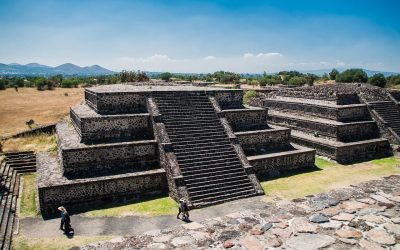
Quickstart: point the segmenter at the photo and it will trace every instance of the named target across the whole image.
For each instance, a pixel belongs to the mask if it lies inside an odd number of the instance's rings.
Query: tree
[[[6,86],[6,82],[5,79],[0,79],[0,90],[5,90]]]
[[[32,125],[34,124],[34,120],[31,119],[25,122],[25,124],[30,128],[28,129],[32,129]]]
[[[169,82],[173,76],[170,72],[165,72],[159,75],[159,77],[163,80],[167,82]]]
[[[387,83],[389,86],[400,85],[400,74],[396,74],[398,75],[392,75],[388,77],[387,78]]]
[[[386,79],[382,73],[380,73],[373,75],[370,79],[369,77],[368,83],[370,83],[372,85],[381,87],[385,87],[387,81],[386,80]]]
[[[36,89],[42,91],[40,90],[44,90],[44,87],[46,83],[45,82],[45,78],[37,78],[34,83],[35,83]]]
[[[332,69],[332,70],[329,74],[330,79],[332,80],[336,80],[336,78],[339,73],[339,71],[335,69]]]
[[[290,78],[288,82],[289,85],[295,85],[300,86],[305,84],[306,82],[306,81],[303,77],[295,76],[291,78]]]
[[[351,83],[358,82],[365,83],[368,81],[368,77],[366,73],[361,69],[349,69],[344,71],[335,77],[337,82],[347,83]]]

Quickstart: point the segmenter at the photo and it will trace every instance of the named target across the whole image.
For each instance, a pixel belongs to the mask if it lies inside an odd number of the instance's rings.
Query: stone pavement
[[[172,215],[152,217],[136,216],[112,217],[86,217],[79,215],[71,215],[71,221],[76,235],[83,236],[88,236],[129,235],[143,233],[150,230],[159,229],[164,229],[186,223],[176,219],[176,215]],[[222,216],[229,213],[236,212],[246,209],[260,209],[266,207],[266,203],[262,201],[263,196],[258,196],[234,201],[218,205],[190,211],[190,219],[194,221],[203,221],[204,219]],[[48,237],[56,237],[63,236],[63,232],[58,230],[60,222],[59,218],[47,220],[40,218],[21,218],[19,224],[19,233],[33,238]]]
[[[81,248],[89,250],[98,249],[225,249],[223,248],[250,250],[269,249],[381,249],[400,250],[400,176],[391,176],[382,179],[367,182],[347,188],[333,190],[329,192],[290,201],[284,201],[272,204],[251,208],[245,206],[247,202],[242,201],[243,208],[238,212],[233,212],[210,219],[209,216],[191,223],[177,226],[166,229],[158,229],[127,237],[116,238],[111,241],[91,244]]]

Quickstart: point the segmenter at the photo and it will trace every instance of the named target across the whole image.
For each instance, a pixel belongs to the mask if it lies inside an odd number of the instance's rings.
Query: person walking
[[[184,209],[183,209],[184,211],[183,216],[183,220],[189,220],[189,209],[186,201],[183,202]]]
[[[184,208],[185,210],[184,202],[185,204],[185,199],[181,198],[179,201],[179,208],[178,206],[179,211],[177,215],[177,219],[180,219],[180,217],[179,217],[182,212],[182,214],[184,219],[185,215],[185,211]]]
[[[61,213],[61,217],[60,230],[63,230],[64,232],[65,216],[67,213],[66,209],[62,206],[61,206],[59,207],[58,208],[58,209]]]

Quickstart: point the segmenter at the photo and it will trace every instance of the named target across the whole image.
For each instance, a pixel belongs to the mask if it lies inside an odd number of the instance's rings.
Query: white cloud
[[[231,71],[241,73],[253,73],[266,71],[269,72],[277,72],[283,70],[307,70],[326,69],[346,66],[350,66],[353,64],[345,63],[340,60],[328,61],[330,60],[312,61],[299,61],[298,59],[285,56],[278,52],[269,52],[267,53],[245,53],[241,55],[220,57],[210,55],[208,56],[191,59],[178,59],[165,54],[156,54],[146,57],[124,57],[116,58],[111,62],[115,67],[116,70],[138,70],[164,72],[166,71],[173,72],[181,72],[202,73],[213,72],[220,70]]]
[[[212,60],[216,58],[213,56],[207,56],[203,58],[205,59],[203,60]]]

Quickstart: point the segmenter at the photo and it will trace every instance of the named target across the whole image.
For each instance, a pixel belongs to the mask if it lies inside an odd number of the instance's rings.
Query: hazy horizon
[[[81,66],[99,65],[114,71],[129,70],[185,72],[195,73],[212,72],[219,70],[254,73],[263,71],[272,72],[283,70],[311,70],[354,67],[382,71],[398,72],[400,68],[400,21],[397,17],[397,11],[400,7],[400,3],[395,1],[289,1],[167,1],[47,1],[14,1],[2,0],[0,4],[0,62],[25,64],[34,62],[50,66],[57,66],[64,63],[71,63]]]

